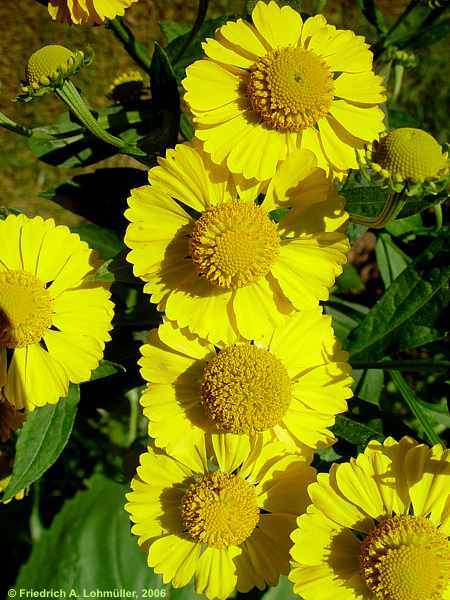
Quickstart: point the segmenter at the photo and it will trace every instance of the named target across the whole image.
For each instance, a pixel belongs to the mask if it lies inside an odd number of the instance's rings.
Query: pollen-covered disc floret
[[[367,584],[378,600],[436,600],[440,600],[450,577],[450,546],[448,541],[433,524],[423,517],[406,515],[387,518],[371,531],[362,545],[360,556],[361,573]]]
[[[232,545],[237,546],[243,543],[252,533],[259,521],[259,512],[254,487],[242,478],[235,474],[216,472],[205,474],[199,482],[193,484],[182,499],[182,519],[184,526],[192,540],[217,548],[224,548]]]
[[[79,50],[72,51],[65,47],[60,45],[47,45],[33,53],[28,62],[25,71],[25,78],[20,89],[19,100],[28,100],[35,96],[39,96],[62,86],[65,79],[77,73],[83,65],[89,64],[92,59],[92,52],[89,48],[85,53]]]
[[[23,347],[40,341],[45,331],[52,323],[52,303],[49,293],[37,277],[30,273],[19,271],[0,272],[0,345],[10,349]]]
[[[248,434],[266,430],[276,425],[282,420],[291,400],[291,380],[281,361],[268,351],[249,344],[225,347],[208,364],[204,371],[201,392],[206,414],[218,431],[239,434]]]
[[[274,50],[254,63],[250,70],[247,86],[247,94],[253,109],[270,128],[294,131],[300,131],[314,125],[322,117],[329,112],[334,93],[334,87],[332,74],[324,61],[311,51],[301,48],[283,48]]]
[[[422,130],[413,128],[399,128],[390,132],[375,145],[373,156],[373,161],[392,176],[405,180],[422,181],[439,177],[446,166],[446,158],[439,143],[428,133]]]
[[[207,209],[196,222],[191,235],[190,246],[191,257],[199,272],[203,276],[213,285],[224,288],[238,288],[253,283],[268,273],[279,252],[279,236],[276,225],[267,215],[262,208],[253,203],[232,202]]]

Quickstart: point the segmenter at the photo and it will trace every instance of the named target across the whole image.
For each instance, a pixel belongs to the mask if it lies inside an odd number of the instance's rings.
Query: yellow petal
[[[159,189],[201,213],[209,207],[234,199],[229,190],[229,174],[225,167],[214,164],[201,148],[200,143],[179,144],[173,149],[167,149],[166,158],[159,158],[159,166],[149,170],[149,180],[152,185],[152,190]],[[159,226],[158,217],[153,212],[154,206],[152,202],[151,209],[153,214],[151,222]]]
[[[368,533],[374,526],[373,520],[368,516],[363,507],[358,506],[349,501],[341,491],[336,482],[336,472],[339,466],[333,463],[329,474],[319,473],[317,479],[317,483],[310,484],[308,492],[315,506],[324,513],[326,517],[344,527],[351,528],[364,533]]]
[[[245,69],[252,65],[259,57],[264,56],[267,52],[267,47],[250,24],[240,18],[236,22],[231,21],[222,26],[216,34],[216,39],[227,41],[227,48],[231,48],[234,52],[247,59],[250,64],[246,64]]]
[[[224,105],[239,98],[243,79],[246,73],[244,70],[236,68],[226,67],[208,59],[203,59],[194,62],[186,70],[186,78],[181,82],[186,91],[184,98],[195,115],[199,111],[208,111]]]
[[[271,333],[274,327],[283,322],[285,317],[278,309],[273,292],[266,278],[264,278],[247,286],[236,289],[233,304],[238,332],[247,339],[259,339],[268,337]]]
[[[210,600],[216,599],[225,600],[232,592],[236,585],[236,568],[232,559],[239,551],[233,547],[222,549],[207,547],[199,559],[195,573],[195,591],[206,596]]]
[[[334,80],[334,95],[339,98],[349,100],[353,102],[370,103],[376,103],[383,102],[386,97],[382,78],[370,71],[360,73],[343,73]]]
[[[212,434],[211,439],[214,452],[220,471],[231,472],[235,470],[243,464],[249,453],[250,445],[248,436],[235,434],[222,433]]]
[[[366,140],[371,141],[377,138],[379,133],[385,129],[383,122],[384,114],[381,109],[377,107],[363,108],[354,105],[344,100],[336,100],[331,103],[330,113],[352,136]]]
[[[265,41],[269,44],[271,48],[277,48],[291,46],[296,46],[300,37],[302,26],[302,20],[300,14],[288,6],[279,7],[277,3],[272,0],[267,4],[261,1],[257,3],[252,13],[252,18],[254,25]]]
[[[344,170],[351,168],[358,168],[358,164],[356,159],[355,146],[351,137],[337,121],[327,118],[322,118],[318,123],[320,138],[324,151],[329,161],[339,169]]]
[[[193,542],[174,535],[168,535],[156,540],[150,547],[148,558],[148,563],[155,571],[163,576],[163,582],[166,583],[176,579],[175,588],[186,584],[179,582],[186,581],[187,584],[192,577],[200,552],[200,545]]]

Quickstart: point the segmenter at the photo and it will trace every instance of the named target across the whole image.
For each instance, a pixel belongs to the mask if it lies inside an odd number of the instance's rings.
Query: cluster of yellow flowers
[[[125,505],[150,567],[176,588],[195,580],[195,590],[211,599],[225,599],[233,592],[276,585],[280,575],[287,574],[304,600],[444,600],[450,598],[450,500],[448,490],[450,453],[439,446],[429,448],[409,438],[371,442],[363,454],[317,475],[311,464],[314,452],[336,442],[331,430],[336,414],[346,411],[352,380],[348,357],[335,338],[330,318],[320,308],[345,263],[349,245],[344,231],[348,217],[333,181],[358,165],[368,143],[376,141],[385,128],[380,104],[385,99],[382,81],[372,70],[372,55],[363,38],[330,25],[319,15],[304,20],[294,9],[259,0],[252,13],[252,21],[227,22],[203,45],[206,57],[187,68],[185,100],[194,117],[195,141],[177,145],[149,171],[149,185],[133,190],[126,215],[130,222],[125,238],[134,272],[165,318],[141,349],[140,370],[148,385],[141,398],[151,440],[141,459]],[[111,327],[113,308],[106,285],[95,279],[98,258],[78,236],[49,220],[10,215],[0,223],[0,435],[20,426],[19,412],[52,403],[67,395],[69,382],[87,381],[102,355]],[[134,0],[49,0],[51,16],[83,25],[121,14]]]
[[[314,451],[335,443],[330,428],[351,395],[351,369],[320,306],[341,271],[349,244],[343,232],[348,216],[333,181],[358,163],[368,142],[376,141],[384,128],[380,103],[385,99],[381,79],[372,72],[372,55],[362,38],[328,25],[320,14],[305,21],[291,8],[259,1],[253,10],[252,21],[228,22],[203,44],[206,57],[189,66],[184,84],[186,102],[194,118],[195,140],[170,150],[149,173],[149,185],[133,190],[126,215],[130,223],[125,238],[134,272],[166,317],[141,349],[141,374],[149,384],[140,398],[152,440],[141,458],[126,506],[149,565],[175,587],[185,586],[194,577],[196,591],[214,599],[276,584],[281,573],[290,576],[295,590],[306,600],[347,599],[418,600],[448,598],[450,510],[447,480],[450,454],[438,446],[430,449],[408,438],[371,444],[356,460],[333,466],[329,475],[319,474],[310,465]],[[421,564],[434,565],[424,573]]]

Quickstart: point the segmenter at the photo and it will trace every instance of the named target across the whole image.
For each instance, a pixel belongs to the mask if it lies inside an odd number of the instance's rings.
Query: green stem
[[[110,134],[101,127],[93,116],[88,106],[82,98],[74,85],[70,80],[66,80],[61,88],[56,89],[57,94],[90,132],[103,141],[116,147],[121,148],[126,145],[124,141]]]
[[[190,32],[188,37],[177,54],[173,62],[175,64],[179,61],[193,41],[200,29],[205,19],[208,10],[209,0],[199,0],[199,5],[196,19],[194,24]]]
[[[392,192],[380,213],[374,217],[371,218],[358,215],[350,214],[351,220],[354,223],[368,226],[374,228],[382,228],[386,224],[396,218],[403,208],[406,203],[405,193],[404,190],[400,193]]]
[[[139,391],[136,389],[131,389],[126,395],[128,399],[130,406],[130,411],[129,424],[127,444],[129,448],[136,439],[137,435],[137,427],[139,411],[138,412],[139,400]]]
[[[391,103],[394,103],[397,99],[401,90],[403,80],[404,70],[404,64],[395,64],[394,69],[394,87],[393,92],[391,98]]]
[[[429,371],[446,370],[450,369],[450,361],[417,360],[393,360],[377,362],[375,361],[352,361],[350,357],[350,363],[354,369],[396,369],[402,371]]]
[[[133,60],[145,71],[149,74],[152,60],[151,56],[147,49],[140,43],[136,40],[130,28],[127,27],[120,18],[118,18],[108,21],[107,26],[113,33],[118,41],[120,41],[123,46]]]
[[[436,221],[435,226],[435,231],[439,231],[442,227],[443,223],[443,214],[442,207],[441,203],[439,203],[434,206],[435,217]]]
[[[19,124],[7,117],[4,113],[0,112],[0,126],[8,130],[23,136],[27,137],[31,137],[32,133],[32,129]]]
[[[388,31],[384,37],[377,43],[374,49],[374,59],[376,60],[385,52],[389,45],[388,41],[391,36],[400,25],[402,22],[410,13],[420,2],[420,0],[412,0],[397,20]]]
[[[418,399],[400,372],[396,370],[390,370],[389,373],[395,385],[411,411],[421,425],[426,437],[431,444],[440,444],[441,441],[438,435],[434,430],[432,425],[422,407],[419,403]]]
[[[40,483],[36,482],[32,489],[33,499],[32,503],[32,507],[29,524],[30,528],[30,534],[33,544],[37,543],[41,537],[44,528],[43,528],[40,516]]]

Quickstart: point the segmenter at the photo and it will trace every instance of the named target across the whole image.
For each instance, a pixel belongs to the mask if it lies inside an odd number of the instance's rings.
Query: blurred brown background
[[[26,63],[31,53],[43,45],[53,43],[66,45],[71,48],[82,48],[91,45],[96,53],[94,63],[80,73],[75,81],[93,107],[99,107],[107,104],[106,93],[113,79],[126,69],[134,66],[128,55],[115,40],[111,32],[102,27],[83,28],[66,26],[51,21],[45,7],[34,0],[1,0],[0,8],[0,110],[17,121],[29,125],[45,125],[53,122],[56,115],[65,110],[57,98],[49,94],[28,104],[13,103]],[[28,149],[24,139],[0,128],[0,206],[14,206],[26,211],[30,215],[38,213],[44,216],[53,215],[69,224],[77,222],[80,218],[39,197],[39,193],[69,178],[74,172],[54,168],[37,161]],[[401,107],[406,110],[442,141],[447,138],[448,128],[447,108],[449,103],[447,83],[443,77],[447,71],[450,46],[447,40],[421,52],[419,66],[407,72],[400,101]],[[154,40],[162,41],[158,23],[160,19],[194,22],[198,0],[140,0],[127,11],[126,19],[140,41],[150,47]],[[308,12],[320,6],[330,21],[340,27],[353,28],[359,33],[373,38],[374,31],[363,18],[354,0],[327,1],[305,0],[301,7]],[[244,0],[211,0],[208,16],[243,12]],[[401,12],[407,2],[403,0],[379,0],[378,4],[385,14],[391,19]],[[101,162],[101,167],[121,164],[139,165],[129,160],[116,158]]]

